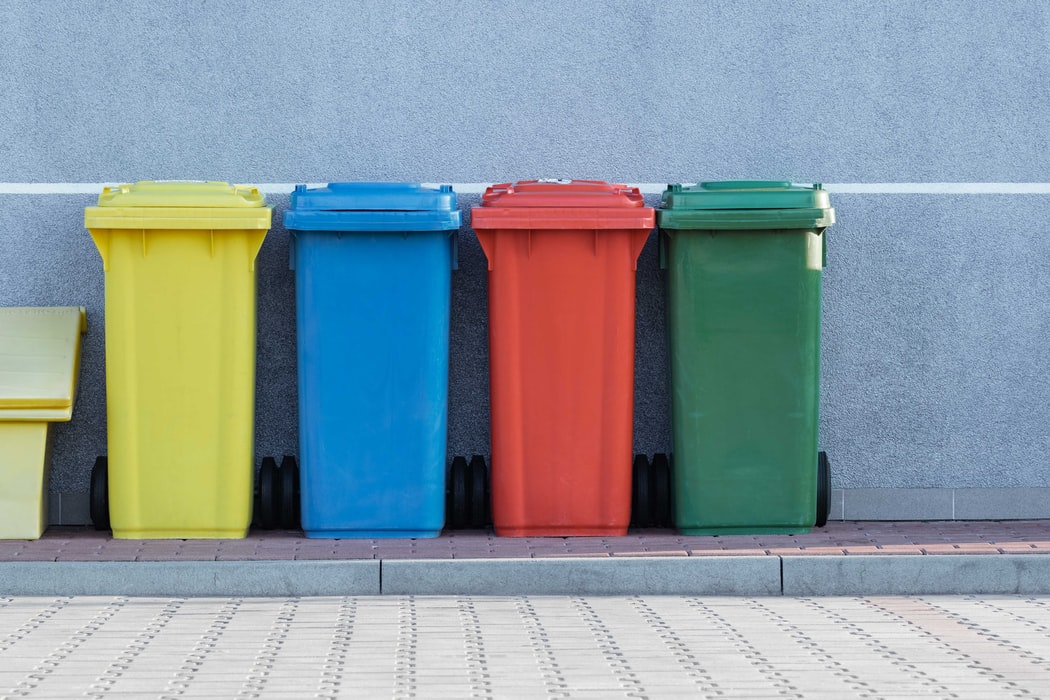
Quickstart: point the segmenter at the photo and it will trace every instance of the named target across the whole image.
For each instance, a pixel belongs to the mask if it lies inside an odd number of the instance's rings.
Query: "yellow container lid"
[[[0,421],[26,420],[61,421],[70,419],[76,390],[80,350],[80,336],[86,329],[86,313],[84,307],[0,307]]]
[[[85,226],[90,229],[262,229],[270,229],[271,212],[264,195],[255,187],[216,181],[143,181],[136,183],[104,188],[96,206],[85,208]]]

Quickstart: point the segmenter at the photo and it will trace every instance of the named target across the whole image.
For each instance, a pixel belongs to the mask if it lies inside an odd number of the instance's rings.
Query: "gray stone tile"
[[[844,520],[844,490],[840,489],[832,489],[831,494],[831,509],[828,517],[829,521],[835,521]]]
[[[46,500],[47,524],[62,524],[61,515],[61,502],[62,494],[59,493],[51,494],[44,492],[43,497]]]
[[[90,499],[88,493],[63,492],[56,495],[59,501],[59,510],[57,514],[60,524],[67,525],[82,525],[91,524],[90,511]],[[48,522],[56,522],[52,520]]]
[[[843,518],[847,520],[950,520],[954,519],[953,508],[953,490],[936,488],[920,489],[890,488],[886,489],[859,488],[843,490]]]
[[[964,520],[1001,519],[1050,519],[1050,488],[973,488],[971,489],[956,489],[954,494],[955,510],[955,519]]]

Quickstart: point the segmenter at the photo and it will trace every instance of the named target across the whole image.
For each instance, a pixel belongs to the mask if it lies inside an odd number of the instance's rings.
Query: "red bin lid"
[[[654,209],[645,206],[643,196],[638,188],[595,180],[528,180],[514,183],[497,184],[487,188],[482,198],[481,206],[472,209],[472,224],[474,229],[648,229],[654,226]]]

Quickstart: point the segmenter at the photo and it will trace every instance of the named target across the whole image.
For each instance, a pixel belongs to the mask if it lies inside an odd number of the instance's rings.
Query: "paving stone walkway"
[[[834,698],[993,698],[1050,696],[1050,598],[1010,596],[823,598],[590,597],[391,597],[246,598],[0,598],[0,698],[139,697],[174,698],[454,698]]]

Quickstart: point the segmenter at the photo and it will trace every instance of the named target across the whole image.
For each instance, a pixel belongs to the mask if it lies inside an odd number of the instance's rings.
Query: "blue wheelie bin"
[[[296,187],[283,221],[290,233],[291,267],[295,271],[298,355],[300,463],[302,525],[307,536],[335,538],[436,537],[444,526],[451,269],[455,268],[460,213],[452,186],[429,187],[407,183],[333,183],[319,188]]]

